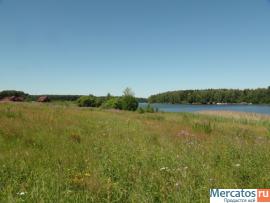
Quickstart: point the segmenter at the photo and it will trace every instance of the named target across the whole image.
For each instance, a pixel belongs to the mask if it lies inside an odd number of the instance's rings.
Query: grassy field
[[[2,103],[0,107],[0,202],[137,202],[209,202],[209,188],[270,188],[270,118],[257,116],[234,116],[218,114],[165,113],[145,114],[140,114],[136,112],[110,111],[95,109],[78,108],[70,105],[57,105],[29,103],[14,104]]]

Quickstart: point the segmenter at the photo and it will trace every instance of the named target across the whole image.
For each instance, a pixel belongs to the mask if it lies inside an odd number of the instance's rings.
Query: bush
[[[139,107],[138,110],[139,113],[153,113],[158,112],[158,108],[156,108],[152,107],[149,103],[146,107],[146,108]]]
[[[98,107],[102,106],[105,101],[105,98],[100,97],[96,97],[95,100],[95,106]]]
[[[120,99],[116,98],[111,98],[102,103],[102,108],[111,109],[121,109],[121,104]]]
[[[138,108],[138,113],[142,113],[141,114],[145,113],[145,110],[141,107]]]
[[[79,107],[95,107],[96,105],[96,100],[94,96],[84,96],[80,97],[77,101]]]
[[[149,104],[148,104],[146,108],[146,112],[150,113],[154,113],[155,111],[153,107]]]
[[[125,95],[127,96],[123,96],[121,99],[121,109],[125,110],[134,111],[138,108],[138,102],[135,97],[130,95]]]
[[[125,94],[121,97],[113,97],[109,94],[108,93],[107,97],[96,97],[92,95],[88,96],[83,96],[81,97],[77,100],[78,106],[83,107],[97,107],[101,106],[102,108],[111,109],[116,109],[133,111],[137,110],[138,106],[138,102],[136,98],[135,99],[134,94],[130,88],[126,88],[123,93]]]

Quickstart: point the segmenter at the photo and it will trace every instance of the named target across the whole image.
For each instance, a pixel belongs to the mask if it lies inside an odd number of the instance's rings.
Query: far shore
[[[221,105],[219,106],[225,105],[223,106],[228,105],[244,105],[242,106],[247,105],[254,105],[269,106],[270,104],[264,103],[266,104],[260,103],[262,104],[248,103],[148,103],[151,104],[163,104],[178,105]],[[140,103],[143,104],[148,104],[146,103]]]

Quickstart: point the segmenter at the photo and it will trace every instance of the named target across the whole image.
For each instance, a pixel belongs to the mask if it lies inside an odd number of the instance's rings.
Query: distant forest
[[[41,96],[48,96],[48,98],[52,101],[75,101],[79,99],[79,98],[84,95],[31,95],[27,93],[21,91],[11,90],[3,90],[5,91],[0,91],[0,100],[6,97],[16,96],[19,97],[23,97],[25,101],[37,101],[37,99]],[[145,98],[136,98],[139,103],[146,102],[147,102],[147,99]],[[100,97],[95,97],[100,99],[102,99],[101,100],[106,98],[108,96],[98,96]],[[93,96],[92,94],[91,96]]]
[[[206,104],[229,103],[241,103],[264,104],[270,104],[270,85],[268,88],[248,89],[241,90],[237,89],[217,89],[195,90],[188,90],[172,91],[153,95],[148,98],[148,103],[161,103],[184,104]]]

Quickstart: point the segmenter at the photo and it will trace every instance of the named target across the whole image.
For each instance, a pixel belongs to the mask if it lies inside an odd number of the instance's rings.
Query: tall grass
[[[185,113],[169,113],[141,114],[133,112],[80,109],[71,105],[13,104],[0,104],[0,202],[146,202],[209,202],[209,188],[268,188],[270,184],[270,176],[269,119],[259,120],[255,122],[244,122],[240,117],[235,119],[218,116],[200,115]]]

